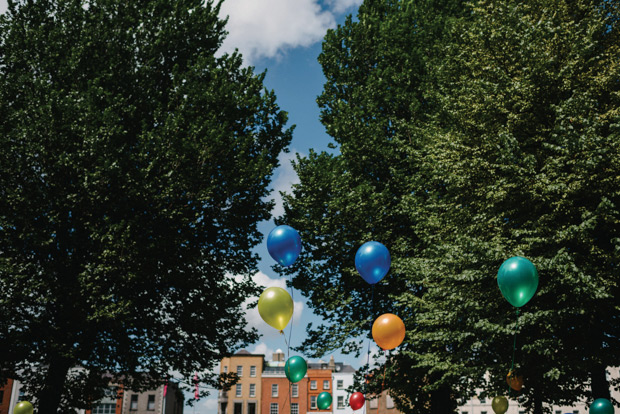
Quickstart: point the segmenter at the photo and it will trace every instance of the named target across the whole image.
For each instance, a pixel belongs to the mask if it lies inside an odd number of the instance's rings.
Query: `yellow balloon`
[[[260,315],[264,321],[276,329],[282,331],[286,327],[292,316],[293,312],[293,301],[289,293],[284,289],[277,287],[269,287],[260,295],[258,303],[258,310]]]
[[[503,414],[508,410],[509,404],[507,398],[503,396],[497,396],[493,398],[492,403],[492,407],[493,411],[497,414]]]
[[[27,401],[21,401],[15,406],[14,410],[14,414],[33,414],[33,407],[31,403]]]

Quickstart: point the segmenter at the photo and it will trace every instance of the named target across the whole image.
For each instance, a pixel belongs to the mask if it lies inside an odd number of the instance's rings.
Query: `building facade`
[[[354,375],[356,371],[352,366],[340,363],[334,363],[335,369],[332,373],[333,393],[332,392],[333,400],[333,413],[338,414],[353,414],[354,412],[349,405],[349,399],[351,394],[346,390],[354,384]]]
[[[110,398],[102,400],[97,404],[93,406],[92,414],[183,414],[184,400],[181,393],[177,392],[177,384],[171,382],[167,386],[162,384],[156,389],[143,392],[135,392],[130,390],[122,389],[118,396],[117,401]],[[115,405],[120,408],[120,412],[113,410]]]
[[[330,365],[333,360],[327,363],[321,361],[318,363],[309,363],[307,373],[308,381],[307,385],[308,403],[308,413],[325,412],[331,412],[334,404],[333,398],[332,377],[334,366]],[[320,410],[317,405],[317,401],[318,395],[323,392],[329,392],[332,396],[332,402],[331,406],[324,410]]]
[[[266,363],[263,373],[262,381],[261,409],[263,414],[306,414],[308,409],[307,386],[308,380],[307,376],[297,383],[292,384],[286,376],[284,371],[285,361],[284,353],[278,349],[273,355],[273,360]]]
[[[220,391],[218,398],[218,414],[261,414],[261,408],[260,403],[262,390],[261,381],[264,365],[264,355],[260,354],[251,354],[245,350],[241,350],[234,355],[228,358],[223,358],[220,364],[220,372],[224,373],[235,372],[240,378],[239,382],[228,391]]]
[[[0,414],[8,414],[13,411],[10,411],[11,396],[13,387],[13,379],[8,379],[6,383],[0,387]]]

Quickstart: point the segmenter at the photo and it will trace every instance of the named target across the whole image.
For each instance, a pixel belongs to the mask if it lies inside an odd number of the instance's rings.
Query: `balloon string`
[[[291,317],[290,327],[289,336],[289,340],[287,346],[287,360],[289,357],[291,340],[293,327],[294,306],[294,291],[292,283],[292,275],[289,275],[290,287],[291,291],[291,295],[293,303],[293,314]]]
[[[515,359],[516,345],[517,333],[519,325],[519,310],[517,307],[516,312],[516,321],[514,334],[513,345],[512,360],[510,369],[509,374],[511,377],[513,374],[514,365]],[[510,385],[508,385],[508,395],[510,395],[510,389],[511,389]]]
[[[366,394],[367,393],[369,369],[370,369],[369,361],[370,359],[370,338],[368,339],[367,356],[367,362],[364,389],[364,394]],[[375,284],[371,285],[371,308],[369,324],[370,326],[370,331],[372,331],[372,319],[374,311],[374,285]]]

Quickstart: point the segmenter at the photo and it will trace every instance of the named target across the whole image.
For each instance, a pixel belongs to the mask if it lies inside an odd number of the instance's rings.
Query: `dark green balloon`
[[[26,401],[20,401],[15,407],[13,413],[16,414],[33,414],[33,407],[31,403]]]
[[[600,398],[593,401],[589,408],[589,414],[614,414],[614,408],[609,400],[602,398]]]
[[[497,279],[498,285],[502,294],[510,304],[516,307],[520,307],[526,304],[534,295],[537,289],[539,280],[536,268],[531,261],[523,257],[516,256],[506,260],[501,266],[498,272]]]
[[[285,374],[289,381],[293,383],[299,382],[306,375],[307,369],[307,363],[302,357],[298,356],[293,356],[288,359],[285,364]]]
[[[319,409],[324,410],[329,408],[332,402],[332,397],[330,393],[326,392],[323,392],[318,395],[317,400],[317,405]]]

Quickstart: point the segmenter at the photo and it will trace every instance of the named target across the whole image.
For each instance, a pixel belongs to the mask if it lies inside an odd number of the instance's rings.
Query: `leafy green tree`
[[[351,20],[326,36],[321,61],[328,81],[319,102],[325,127],[340,145],[340,155],[312,154],[297,161],[300,183],[287,200],[285,221],[300,229],[307,250],[295,271],[294,285],[306,293],[317,310],[332,326],[310,327],[305,351],[318,354],[332,348],[356,349],[347,339],[370,333],[369,322],[384,311],[394,311],[404,319],[408,332],[404,345],[372,377],[370,388],[389,387],[399,406],[407,412],[453,412],[457,404],[481,391],[490,396],[506,392],[505,376],[511,365],[514,331],[518,331],[515,364],[525,373],[526,385],[518,399],[529,412],[543,413],[543,403],[571,403],[582,397],[609,397],[604,368],[613,364],[618,341],[619,186],[619,74],[618,3],[605,1],[556,1],[552,2],[482,1],[448,7],[424,2],[364,2],[356,23]],[[517,328],[515,311],[501,296],[494,277],[502,261],[516,254],[528,257],[538,266],[542,281],[537,295],[522,311]],[[352,265],[356,248],[371,238],[385,243],[392,251],[393,267],[387,278],[374,289],[374,309],[370,308],[371,289],[364,286]]]
[[[202,373],[199,381],[217,385],[218,381],[208,373],[223,356],[257,338],[256,330],[246,329],[241,303],[257,291],[250,278],[258,258],[250,250],[262,239],[256,224],[270,217],[271,202],[266,201],[267,187],[279,154],[290,143],[291,129],[285,129],[287,114],[278,108],[274,94],[263,88],[263,76],[243,67],[239,54],[215,56],[223,38],[225,22],[217,18],[219,6],[197,0],[140,0],[127,2],[111,0],[10,0],[8,12],[0,17],[0,289],[0,369],[3,377],[11,376],[25,383],[26,398],[35,398],[38,413],[49,414],[72,407],[85,408],[98,398],[105,374],[135,390],[161,383],[170,371],[178,371],[190,382],[195,370]]]

